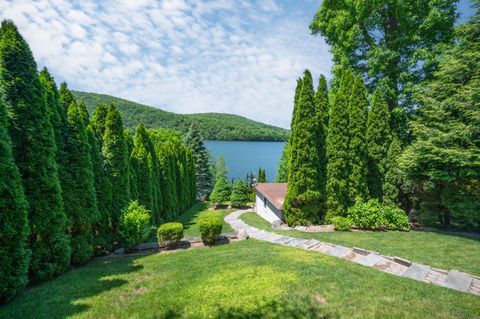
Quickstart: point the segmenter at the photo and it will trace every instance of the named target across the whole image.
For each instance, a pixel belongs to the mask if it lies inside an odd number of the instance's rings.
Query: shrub
[[[230,199],[231,201],[231,205],[234,207],[240,207],[246,205],[249,199],[248,194],[248,192],[246,186],[244,182],[240,180],[238,180],[234,183]]]
[[[173,247],[177,246],[180,241],[183,237],[183,224],[176,222],[169,222],[171,223],[166,223],[160,226],[157,230],[157,236],[160,246]]]
[[[198,225],[199,223],[199,229],[202,241],[207,244],[213,244],[216,240],[217,236],[221,234],[223,225],[221,218],[212,216],[212,217],[203,218],[199,220]]]
[[[346,217],[336,216],[332,218],[332,222],[336,231],[350,231],[353,225],[353,223],[351,219]]]
[[[355,203],[348,211],[348,218],[350,218],[354,225],[361,229],[384,230],[388,229],[393,230],[405,230],[409,229],[408,217],[401,209],[393,205],[382,204],[376,199],[372,199],[367,202],[357,199]]]
[[[150,220],[150,212],[143,206],[138,203],[138,201],[131,201],[126,209],[122,211],[119,223],[119,232],[126,247],[125,247],[127,251],[132,251],[133,247],[143,242],[148,238],[150,231],[151,227]]]
[[[210,195],[210,200],[214,203],[221,205],[226,202],[230,200],[231,191],[229,183],[226,177],[222,176],[220,176],[217,180],[214,187],[212,192]]]

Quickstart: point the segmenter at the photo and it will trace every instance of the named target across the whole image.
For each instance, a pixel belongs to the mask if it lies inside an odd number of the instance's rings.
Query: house
[[[256,192],[256,200],[255,209],[257,214],[263,218],[271,223],[278,221],[284,221],[283,207],[283,203],[287,190],[287,183],[260,183],[255,186]]]

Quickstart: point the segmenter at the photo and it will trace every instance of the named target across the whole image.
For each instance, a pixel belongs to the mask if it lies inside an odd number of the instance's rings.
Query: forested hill
[[[289,131],[285,129],[254,121],[241,116],[229,114],[219,113],[177,114],[127,100],[107,95],[102,94],[72,91],[78,101],[84,101],[90,114],[92,115],[97,104],[107,104],[114,103],[121,112],[125,127],[134,128],[142,121],[147,128],[170,128],[179,130],[183,132],[187,132],[191,122],[195,121],[199,130],[204,138],[210,140],[227,140],[274,141],[284,141],[288,136]]]

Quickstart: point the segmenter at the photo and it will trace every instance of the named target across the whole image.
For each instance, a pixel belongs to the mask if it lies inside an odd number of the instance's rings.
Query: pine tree
[[[105,122],[105,131],[103,137],[102,153],[104,158],[106,173],[110,181],[112,192],[110,207],[110,214],[113,230],[116,232],[121,211],[126,207],[129,201],[129,164],[126,144],[121,116],[116,107],[112,104],[109,108]]]
[[[319,182],[320,178],[320,165],[317,140],[318,134],[316,119],[312,114],[315,114],[315,110],[314,93],[312,79],[310,72],[305,70],[302,87],[295,110],[294,126],[292,132],[291,156],[290,157],[287,194],[284,203],[285,218],[289,225],[308,224],[317,221],[321,218],[320,213],[321,199],[320,186]]]
[[[401,145],[399,139],[394,136],[388,150],[386,162],[386,169],[385,180],[383,186],[383,201],[388,204],[399,204],[399,198],[400,188],[402,183],[401,176],[401,171],[399,167],[399,158],[401,154]]]
[[[244,182],[240,180],[236,180],[233,185],[233,186],[230,199],[232,207],[241,207],[245,205],[248,201],[248,195],[247,188]]]
[[[193,157],[195,162],[196,188],[197,188],[199,197],[202,197],[209,193],[212,189],[213,179],[213,175],[210,169],[211,164],[211,160],[210,155],[203,142],[203,139],[200,134],[195,123],[196,122],[192,122],[188,133],[185,140],[187,146],[191,148]]]
[[[348,173],[348,162],[349,158],[348,147],[349,137],[348,104],[353,82],[353,76],[351,71],[346,71],[343,75],[340,88],[336,93],[331,107],[327,141],[326,140],[327,168],[327,181],[326,185],[327,199],[327,221],[332,217],[337,215],[340,216],[344,215],[349,204]]]
[[[94,128],[95,135],[99,144],[99,147],[102,148],[103,146],[103,138],[105,131],[105,125],[108,112],[109,108],[107,105],[103,104],[98,104],[93,115],[92,126],[93,130]]]
[[[225,203],[226,201],[230,200],[231,191],[229,183],[226,177],[224,176],[220,176],[216,181],[212,192],[210,196],[210,199],[213,203],[221,205]]]
[[[380,90],[376,90],[373,96],[371,104],[371,108],[368,114],[367,129],[368,166],[368,186],[371,197],[382,200],[383,194],[383,187],[385,171],[385,161],[387,157],[387,153],[391,142],[390,115],[387,104],[382,101],[381,93]]]
[[[329,102],[327,82],[325,76],[321,75],[315,96],[315,116],[317,124],[316,131],[317,149],[319,157],[319,190],[322,196],[321,201],[321,209],[322,213],[325,213],[326,207],[326,192],[327,170],[326,139],[327,139],[329,116]]]
[[[72,250],[71,262],[75,265],[79,265],[87,263],[93,254],[93,234],[92,225],[98,221],[98,215],[93,168],[91,158],[90,147],[82,113],[75,101],[68,107],[67,120],[67,133],[65,143],[66,158],[63,171],[64,177],[64,185],[63,196],[65,207],[65,211],[70,219],[71,250]]]
[[[348,128],[349,132],[348,157],[349,155],[348,164],[349,176],[348,180],[349,198],[349,203],[353,203],[357,197],[362,200],[366,200],[368,196],[367,167],[367,153],[366,136],[367,120],[368,104],[366,96],[366,89],[363,80],[361,76],[357,76],[354,82],[349,101],[348,111],[349,113],[349,124]]]
[[[264,169],[260,168],[259,167],[257,182],[260,183],[266,183],[266,173]]]
[[[0,98],[0,206],[0,263],[1,267],[0,276],[0,303],[7,301],[20,292],[22,288],[26,286],[28,279],[28,268],[30,257],[30,251],[27,247],[28,230],[28,205],[25,197],[21,179],[18,169],[15,164],[11,150],[10,138],[7,131],[7,122],[5,106],[3,102],[3,98]]]
[[[55,159],[56,153],[55,140],[52,127],[43,97],[43,90],[37,74],[36,64],[28,45],[19,33],[12,21],[7,20],[2,22],[0,29],[0,85],[3,91],[3,100],[7,108],[9,124],[9,134],[11,138],[13,155],[23,180],[24,190],[29,206],[29,221],[31,232],[29,239],[29,245],[32,251],[29,273],[33,281],[46,279],[62,273],[68,266],[70,261],[70,251],[68,238],[66,234],[66,216],[63,210],[61,191]]]

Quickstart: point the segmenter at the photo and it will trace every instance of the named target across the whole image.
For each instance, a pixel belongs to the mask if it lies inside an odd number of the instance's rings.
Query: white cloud
[[[48,66],[58,82],[66,80],[73,89],[110,94],[180,113],[205,112],[223,112],[234,113],[271,124],[289,127],[293,96],[296,80],[306,67],[317,77],[322,73],[329,75],[332,60],[323,39],[311,37],[308,26],[318,6],[310,1],[282,1],[264,0],[252,1],[214,0],[210,1],[182,0],[147,0],[103,2],[92,0],[75,1],[55,0],[17,0],[0,3],[0,18],[12,19],[30,44],[39,67]]]

